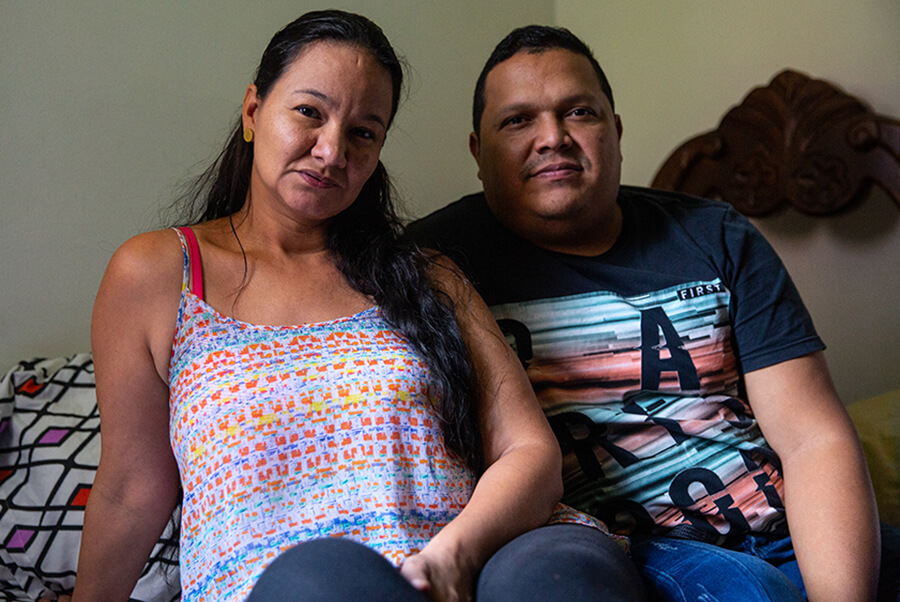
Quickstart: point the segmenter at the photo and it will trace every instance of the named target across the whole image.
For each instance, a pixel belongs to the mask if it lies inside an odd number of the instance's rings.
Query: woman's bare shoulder
[[[167,229],[143,233],[126,240],[113,254],[104,277],[105,281],[116,283],[131,289],[142,290],[159,290],[159,287],[174,283],[180,286],[183,273],[183,258],[182,249],[177,235],[174,230]]]
[[[151,331],[161,328],[168,330],[170,322],[173,328],[179,302],[183,277],[183,255],[177,234],[172,230],[161,230],[137,235],[124,242],[115,252],[110,260],[100,286],[94,306],[94,321],[103,324],[116,324],[123,320],[132,324],[140,323]]]
[[[157,373],[163,381],[175,330],[183,280],[183,256],[177,234],[172,230],[162,230],[138,235],[125,241],[113,254],[103,278],[94,305],[92,324],[92,347],[96,357],[111,365],[109,349],[114,357],[146,357],[147,350],[153,359]]]

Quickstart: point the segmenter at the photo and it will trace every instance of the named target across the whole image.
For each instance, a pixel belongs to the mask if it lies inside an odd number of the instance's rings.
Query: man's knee
[[[804,601],[803,595],[785,574],[764,560],[745,553],[724,549],[711,544],[663,537],[638,538],[633,542],[632,553],[634,561],[652,593],[661,600],[700,600],[704,602],[777,602]]]

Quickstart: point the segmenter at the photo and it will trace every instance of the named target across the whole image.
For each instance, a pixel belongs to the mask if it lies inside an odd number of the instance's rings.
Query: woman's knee
[[[264,571],[253,588],[248,602],[295,599],[302,591],[302,599],[311,601],[402,600],[422,602],[425,597],[407,582],[395,567],[374,550],[351,540],[339,538],[322,538],[301,543],[287,550],[275,559]]]
[[[550,525],[525,533],[499,550],[484,567],[478,581],[477,599],[481,602],[497,600],[550,600],[554,599],[601,600],[644,600],[643,588],[639,574],[622,548],[608,536],[592,528],[579,525]]]

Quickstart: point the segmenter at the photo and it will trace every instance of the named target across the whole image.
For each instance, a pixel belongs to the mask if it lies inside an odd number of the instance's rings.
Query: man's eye
[[[511,126],[515,126],[520,125],[526,121],[526,117],[521,115],[517,115],[509,118],[503,121],[502,127]]]
[[[356,136],[366,140],[375,140],[376,136],[375,132],[366,128],[356,128],[351,132]]]
[[[594,113],[590,109],[582,107],[578,108],[574,109],[569,113],[573,116],[577,117],[581,117],[591,115]]]

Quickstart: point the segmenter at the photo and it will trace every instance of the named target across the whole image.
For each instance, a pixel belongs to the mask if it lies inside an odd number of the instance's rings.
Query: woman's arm
[[[177,468],[168,440],[168,389],[165,377],[177,310],[181,260],[173,254],[173,233],[156,232],[140,236],[125,243],[113,256],[102,281],[94,306],[91,331],[102,439],[100,463],[87,505],[74,596],[75,602],[126,601],[177,502],[179,481]]]
[[[784,476],[787,518],[803,580],[810,600],[861,601],[874,599],[877,582],[880,547],[878,517],[871,483],[861,446],[853,426],[833,386],[823,354],[818,352],[745,374],[745,382],[748,399],[765,437],[781,458]]]
[[[417,587],[430,589],[433,596],[440,600],[466,599],[475,576],[494,552],[519,534],[546,523],[562,494],[561,455],[558,444],[545,418],[519,360],[507,343],[486,305],[448,260],[443,260],[435,269],[439,286],[451,296],[464,340],[469,350],[478,379],[480,397],[479,413],[486,467],[466,508],[431,541],[420,554],[412,557],[403,564],[402,572]]]

